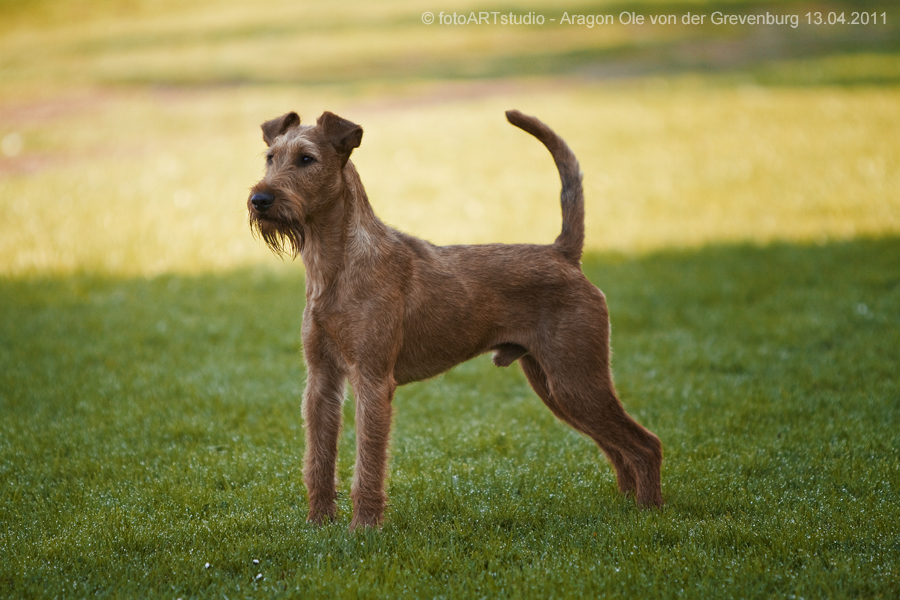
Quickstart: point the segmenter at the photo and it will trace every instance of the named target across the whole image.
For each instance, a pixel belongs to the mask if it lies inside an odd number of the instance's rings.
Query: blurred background
[[[670,2],[397,0],[382,2],[275,0],[257,4],[234,0],[0,0],[0,275],[16,277],[94,273],[127,277],[216,271],[280,263],[249,233],[245,208],[247,190],[263,173],[260,122],[294,109],[309,123],[327,109],[364,126],[365,137],[353,156],[377,213],[392,225],[439,243],[551,242],[559,231],[558,179],[551,158],[538,142],[505,122],[503,111],[514,107],[546,121],[571,144],[585,171],[588,249],[632,254],[664,248],[750,242],[824,243],[830,240],[898,235],[900,217],[900,11],[888,2]],[[714,12],[737,15],[797,15],[799,25],[711,24]],[[448,16],[490,12],[489,24],[446,25]],[[505,15],[543,17],[544,25],[505,25],[491,21]],[[578,25],[578,15],[611,15],[611,24]],[[645,16],[644,25],[623,24],[622,12]],[[682,24],[687,14],[704,16],[704,24]],[[651,23],[655,15],[674,16],[674,24]]]

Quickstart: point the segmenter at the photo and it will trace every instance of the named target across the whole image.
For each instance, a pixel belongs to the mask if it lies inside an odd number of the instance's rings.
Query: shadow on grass
[[[558,423],[533,395],[517,368],[496,370],[486,359],[472,361],[435,380],[402,387],[396,398],[389,522],[381,534],[348,537],[348,492],[353,460],[352,406],[339,461],[341,518],[332,528],[305,527],[305,500],[299,474],[302,454],[300,328],[302,275],[246,270],[216,275],[123,279],[95,276],[0,280],[0,518],[5,526],[0,583],[2,595],[57,595],[69,591],[149,596],[242,594],[260,598],[291,591],[349,596],[452,593],[456,596],[547,597],[548,593],[673,597],[688,589],[697,597],[718,597],[736,586],[751,597],[797,593],[846,597],[893,595],[900,555],[896,491],[900,485],[900,384],[895,353],[900,344],[900,237],[822,245],[720,246],[639,256],[588,255],[583,270],[607,293],[613,322],[614,372],[626,408],[665,442],[664,489],[667,505],[661,512],[638,511],[615,493],[614,477],[590,443]]]
[[[898,394],[895,350],[900,344],[900,238],[885,238],[813,246],[777,244],[768,247],[714,246],[697,250],[669,251],[642,256],[586,255],[583,271],[607,294],[612,319],[617,383],[625,400],[653,428],[673,428],[673,435],[706,436],[706,431],[679,429],[685,413],[710,407],[734,412],[734,390],[750,384],[775,397],[797,393],[839,398],[868,397],[870,401]],[[223,274],[127,279],[85,275],[67,277],[0,280],[0,397],[5,415],[17,415],[23,420],[7,419],[3,428],[14,435],[17,422],[76,414],[80,406],[99,402],[111,406],[126,398],[140,406],[143,400],[166,402],[170,395],[213,403],[216,410],[247,412],[247,406],[264,407],[270,402],[297,409],[304,379],[300,338],[303,293],[302,269],[293,271],[245,270]],[[431,419],[433,406],[415,404],[411,397],[444,393],[442,386],[472,385],[472,378],[496,370],[487,361],[457,370],[437,381],[414,384],[398,400],[425,422]],[[773,404],[753,415],[755,420],[771,420],[795,410],[804,415],[815,407]],[[477,392],[467,394],[470,414],[490,421],[496,408],[479,401]],[[716,427],[745,427],[744,410],[719,420]],[[518,394],[532,394],[520,376],[501,375],[505,384],[515,380]],[[290,431],[298,431],[299,414],[294,414]]]
[[[559,24],[564,12],[574,15],[609,15],[619,24],[622,12],[645,16],[648,24],[627,26],[624,34],[611,44],[603,26],[595,26],[597,43],[555,50],[556,44],[531,44],[514,51],[499,43],[492,51],[437,54],[424,53],[359,59],[336,69],[304,65],[294,74],[277,74],[263,68],[251,73],[207,70],[198,74],[132,73],[124,77],[128,83],[185,85],[196,84],[359,84],[363,82],[397,82],[431,79],[439,80],[577,76],[595,80],[694,73],[714,74],[767,85],[829,85],[852,86],[895,85],[900,81],[900,31],[892,3],[840,0],[833,2],[636,2],[613,4],[601,2],[568,11],[554,4],[527,11],[557,20],[553,24],[517,26],[514,34],[549,33],[565,27],[585,30],[584,26]],[[342,17],[338,20],[263,25],[226,30],[178,32],[148,36],[112,36],[80,44],[77,51],[96,54],[197,43],[198,39],[211,44],[246,43],[292,39],[307,32],[344,34],[354,30],[401,38],[413,29],[430,27],[434,30],[451,28],[463,40],[479,27],[504,28],[500,25],[422,25],[420,12],[374,18]],[[709,21],[715,11],[736,15],[797,15],[798,27],[787,25],[715,25]],[[675,16],[679,21],[686,14],[705,15],[704,25],[650,25],[650,15]],[[519,7],[501,3],[474,11],[492,15],[525,14]],[[879,24],[850,24],[853,13],[875,14]],[[822,13],[826,22],[819,25],[807,23],[817,11]],[[827,24],[830,15],[844,15],[845,24]]]
[[[849,395],[898,393],[894,349],[900,345],[900,238],[832,243],[827,245],[713,246],[697,250],[667,251],[644,256],[586,255],[584,271],[608,296],[613,326],[614,367],[621,393],[658,428],[672,426],[666,408],[671,402],[728,405],[731,397],[700,389],[701,379],[736,386],[752,381],[776,391],[805,390]],[[304,294],[302,270],[298,263],[296,271],[242,270],[236,272],[185,277],[169,275],[147,280],[84,275],[63,278],[0,279],[0,389],[4,412],[28,419],[58,412],[71,413],[83,402],[117,402],[120,396],[163,400],[173,390],[237,406],[275,401],[298,404],[303,380],[300,329]],[[468,381],[483,367],[438,379],[438,385]],[[434,384],[428,382],[412,386],[419,392]],[[424,407],[420,418],[427,420],[432,407]],[[494,410],[481,404],[471,410]]]
[[[274,17],[236,26],[209,23],[159,29],[98,30],[96,34],[73,43],[66,53],[84,58],[88,63],[114,61],[124,55],[187,51],[198,48],[227,56],[230,47],[278,48],[281,43],[289,51],[297,41],[313,35],[324,44],[337,46],[357,35],[370,39],[391,39],[390,50],[376,46],[371,55],[333,58],[323,61],[301,61],[289,68],[217,61],[208,68],[185,69],[183,64],[154,61],[150,67],[102,72],[97,82],[161,85],[326,84],[398,83],[425,80],[579,76],[593,80],[692,73],[713,74],[766,85],[834,85],[849,86],[896,85],[900,80],[900,31],[894,3],[839,0],[830,2],[801,1],[597,2],[569,7],[550,4],[527,9],[500,1],[477,7],[474,15],[544,15],[545,25],[427,25],[422,22],[422,9],[442,14],[441,6],[424,4],[401,10],[342,12],[325,17],[284,21]],[[796,15],[797,25],[723,25],[710,22],[715,11],[735,15]],[[591,26],[562,24],[563,15],[608,15],[616,24]],[[461,51],[440,51],[441,46],[422,41],[429,32],[441,41],[450,33]],[[645,16],[644,25],[621,25],[623,13]],[[649,21],[654,14],[674,17],[678,25],[654,25]],[[684,25],[680,20],[688,14],[705,16],[703,25]],[[560,44],[559,31],[575,32],[575,42]],[[854,14],[865,13],[866,24],[852,24]],[[13,66],[27,66],[27,54],[13,60]],[[823,24],[809,24],[817,12],[822,14]],[[14,14],[17,9],[0,5],[0,13]],[[828,24],[843,15],[843,23]]]
[[[894,8],[888,5],[849,1],[825,4],[793,2],[713,2],[698,3],[659,2],[636,2],[615,5],[604,3],[580,8],[572,14],[604,15],[618,23],[622,13],[645,16],[662,15],[680,20],[685,14],[705,15],[704,25],[655,25],[633,26],[628,35],[617,44],[558,51],[530,51],[515,55],[494,54],[468,61],[458,58],[432,61],[419,67],[422,72],[407,74],[438,78],[493,78],[515,76],[540,76],[549,77],[572,74],[589,78],[608,79],[692,73],[734,76],[767,85],[836,85],[847,86],[894,85],[900,82],[900,70],[897,65],[900,51],[900,35],[895,18],[888,18],[879,26],[810,25],[816,11],[823,11],[824,16],[845,14],[848,22],[854,12],[877,13],[879,21]],[[710,16],[717,11],[731,15],[797,15],[798,26],[714,25]],[[559,6],[533,10],[537,14],[562,16],[563,11]],[[603,26],[596,26],[598,39],[604,39]],[[509,8],[497,10],[505,14]]]

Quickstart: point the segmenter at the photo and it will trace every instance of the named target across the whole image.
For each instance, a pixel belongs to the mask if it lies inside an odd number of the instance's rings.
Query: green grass
[[[215,275],[123,279],[89,275],[0,281],[0,542],[0,595],[33,597],[483,597],[767,597],[892,598],[900,594],[900,379],[896,371],[896,349],[900,341],[900,239],[889,238],[823,245],[722,246],[633,257],[590,255],[584,270],[609,296],[613,325],[614,368],[620,393],[630,412],[659,435],[665,446],[663,490],[668,504],[660,511],[644,511],[616,493],[613,473],[592,444],[556,421],[527,386],[518,368],[496,369],[483,356],[431,381],[407,386],[397,391],[387,522],[382,531],[350,535],[348,495],[354,448],[352,401],[347,403],[339,463],[341,512],[337,523],[321,528],[308,527],[300,469],[303,445],[299,407],[303,378],[298,341],[303,282],[298,270],[243,270]]]

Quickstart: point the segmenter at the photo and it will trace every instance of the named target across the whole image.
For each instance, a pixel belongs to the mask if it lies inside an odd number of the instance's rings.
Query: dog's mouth
[[[249,224],[254,237],[261,238],[274,253],[279,256],[290,255],[293,259],[302,251],[305,243],[305,231],[302,223],[295,219],[282,214],[272,206],[272,202],[265,199],[254,201],[258,194],[254,194],[248,202]]]

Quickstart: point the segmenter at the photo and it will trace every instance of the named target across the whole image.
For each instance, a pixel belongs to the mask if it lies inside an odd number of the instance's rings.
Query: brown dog
[[[263,137],[268,147],[266,176],[252,188],[248,204],[251,225],[276,253],[300,254],[306,267],[306,302],[302,331],[308,378],[303,407],[307,433],[304,478],[309,494],[309,521],[318,523],[336,517],[336,458],[345,382],[348,378],[356,395],[357,457],[351,495],[354,512],[351,528],[380,525],[386,504],[384,488],[393,394],[396,386],[432,377],[489,350],[497,366],[508,366],[517,359],[535,392],[558,418],[594,440],[614,465],[620,492],[633,494],[640,505],[660,506],[662,448],[658,438],[631,419],[615,395],[609,363],[609,319],[604,295],[581,273],[580,264],[584,238],[584,210],[580,167],[566,143],[538,119],[508,110],[507,120],[543,141],[556,162],[562,182],[562,232],[552,245],[500,244],[438,247],[389,227],[376,217],[349,154],[361,144],[362,127],[326,111],[313,126],[302,126],[296,112],[263,123]]]

